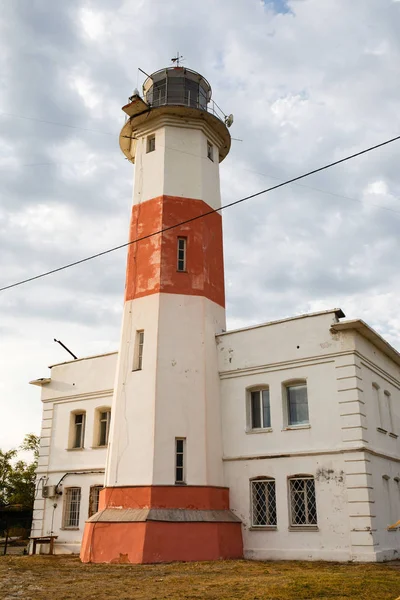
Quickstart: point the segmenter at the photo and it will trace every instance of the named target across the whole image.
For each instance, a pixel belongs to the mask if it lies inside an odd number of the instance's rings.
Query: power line
[[[133,244],[163,233],[205,217],[230,207],[235,206],[246,201],[275,190],[310,176],[328,169],[399,140],[400,140],[400,135],[390,139],[353,154],[318,168],[314,169],[303,174],[280,183],[225,205],[219,208],[210,210],[206,212],[176,224],[159,230],[136,239],[84,258],[67,264],[32,277],[28,278],[0,288],[1,292],[44,277],[105,255]]]
[[[367,207],[370,206],[382,210],[384,210],[399,214],[400,214],[400,211],[393,209],[389,207],[369,202],[365,202],[358,198],[354,198],[319,188],[303,184],[294,183],[293,185],[314,191],[334,197],[341,199],[360,203]],[[243,168],[243,170],[280,181],[284,181],[281,178],[249,169]]]
[[[3,112],[0,112],[0,116],[6,116],[14,118],[27,120],[59,126],[80,130],[90,132],[99,133],[105,135],[114,136],[114,133],[91,129],[58,122],[55,122],[47,120],[30,117]]]

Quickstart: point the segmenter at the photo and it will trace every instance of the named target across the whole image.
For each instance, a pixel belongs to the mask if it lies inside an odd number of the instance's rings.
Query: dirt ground
[[[77,557],[57,556],[6,556],[0,558],[0,599],[13,600],[19,598],[25,600],[104,600],[177,600],[181,599],[232,600],[314,600],[396,600],[400,595],[400,564],[370,564],[366,565],[323,563],[233,561],[201,563],[176,563],[165,565],[82,565]]]

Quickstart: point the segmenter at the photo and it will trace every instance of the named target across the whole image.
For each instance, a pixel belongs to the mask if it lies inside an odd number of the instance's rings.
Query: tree
[[[39,450],[40,438],[34,434],[27,434],[19,448],[10,450],[4,452],[0,450],[0,506],[17,504],[32,508],[34,500],[36,472]],[[33,451],[34,460],[30,463],[20,459],[16,461],[18,454],[18,450],[29,451]]]

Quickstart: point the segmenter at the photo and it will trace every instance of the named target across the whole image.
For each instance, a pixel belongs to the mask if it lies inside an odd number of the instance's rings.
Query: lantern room
[[[143,90],[146,103],[153,107],[168,105],[180,105],[207,110],[207,106],[211,99],[211,87],[205,78],[196,72],[186,68],[180,67],[171,67],[157,71],[147,78],[143,86]]]

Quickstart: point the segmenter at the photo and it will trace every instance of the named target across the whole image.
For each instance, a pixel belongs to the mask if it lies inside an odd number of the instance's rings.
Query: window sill
[[[398,437],[398,435],[392,432],[391,433],[390,431],[389,436],[395,439],[399,438]]]
[[[175,484],[173,485],[180,486],[185,486],[188,484],[185,482],[175,482]]]
[[[385,435],[387,434],[387,430],[383,429],[384,428],[377,427],[376,430],[381,433]]]
[[[81,451],[85,450],[85,447],[81,447],[79,448],[67,448],[66,450],[70,452]]]
[[[188,271],[187,269],[184,270],[176,269],[176,272],[179,273],[186,273],[187,275]]]
[[[133,371],[131,372],[139,372],[143,369],[141,368],[136,368],[131,370]]]
[[[288,530],[291,532],[295,532],[297,531],[301,532],[310,531],[314,532],[319,531],[319,530],[318,526],[310,525],[311,526],[305,525],[300,525],[298,526],[289,526]]]
[[[273,429],[270,427],[266,428],[260,428],[250,429],[246,429],[246,434],[256,434],[269,433],[273,432]]]
[[[60,530],[65,531],[79,531],[80,528],[78,527],[60,527]]]
[[[277,531],[277,526],[252,526],[247,530],[252,531]]]
[[[106,449],[108,448],[108,444],[106,445],[102,445],[92,446],[91,449]]]
[[[310,429],[312,425],[308,424],[300,424],[298,425],[289,425],[281,430],[284,431],[297,430],[304,429]]]

